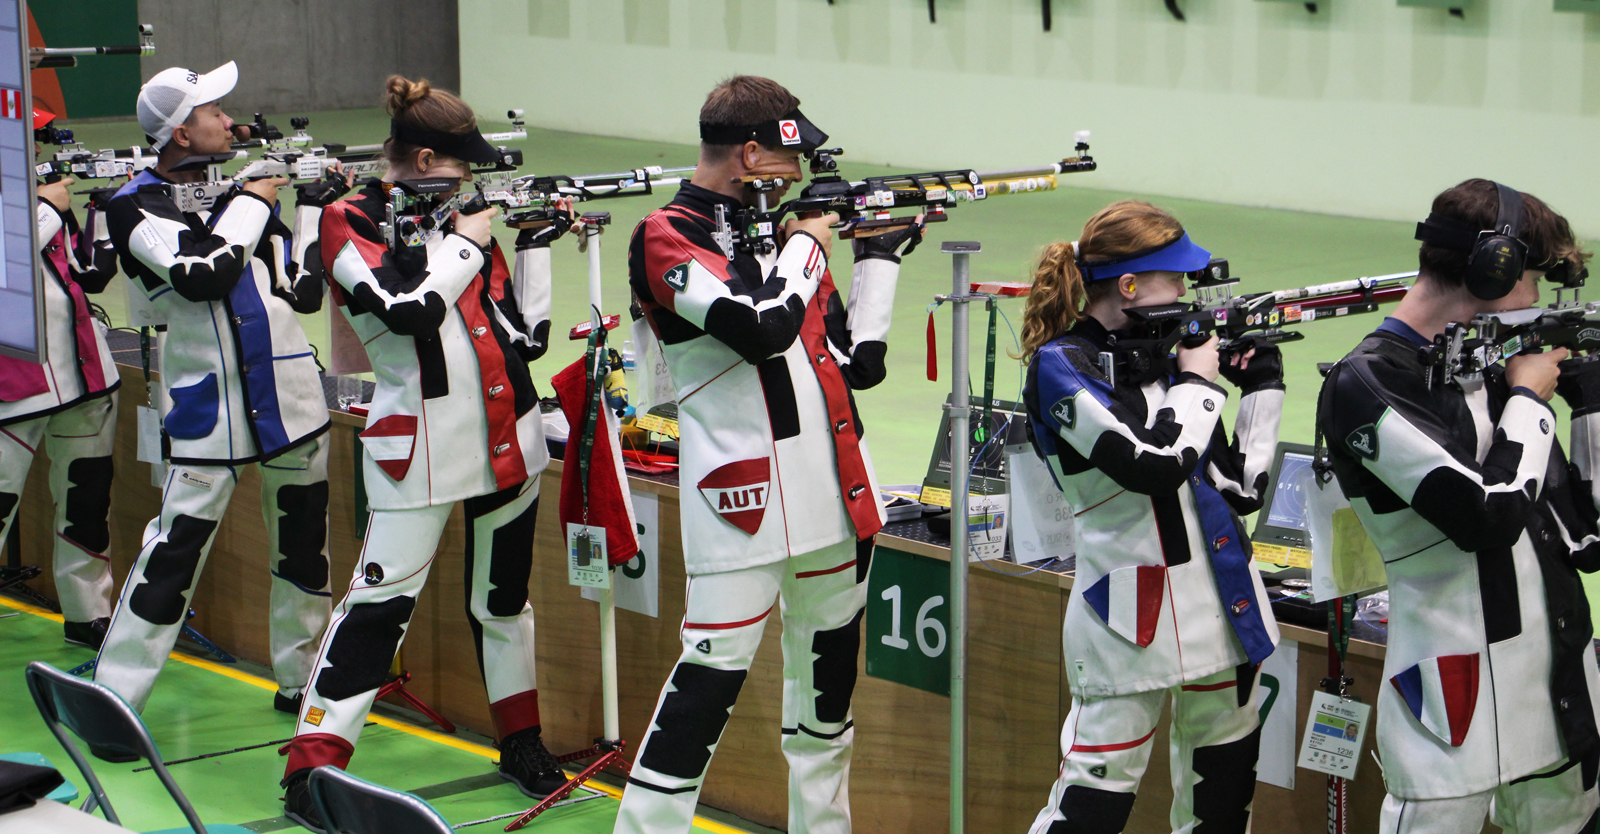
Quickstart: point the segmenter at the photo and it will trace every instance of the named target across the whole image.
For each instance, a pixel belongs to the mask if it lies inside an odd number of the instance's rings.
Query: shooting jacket
[[[1577,571],[1600,568],[1600,535],[1595,527],[1598,386],[1587,385],[1590,403],[1574,403],[1572,441],[1576,466],[1569,465],[1555,437],[1556,415],[1528,389],[1509,389],[1497,367],[1481,381],[1428,386],[1417,346],[1398,334],[1380,329],[1334,367],[1324,384],[1318,418],[1337,480],[1386,564],[1390,598],[1387,650],[1378,707],[1378,743],[1390,792],[1405,799],[1449,798],[1487,791],[1570,758],[1584,760],[1586,785],[1593,785],[1600,703],[1589,608]]]
[[[377,382],[366,429],[360,435],[364,450],[364,478],[370,507],[381,510],[403,510],[443,504],[508,488],[538,475],[549,461],[535,389],[526,364],[544,354],[549,315],[550,256],[547,246],[519,250],[514,275],[496,242],[486,250],[446,227],[420,250],[389,251],[380,231],[388,203],[382,183],[373,181],[357,194],[326,208],[321,220],[321,256],[338,306],[366,347]]]
[[[41,285],[44,296],[44,331],[40,336],[46,360],[43,364],[0,356],[0,426],[58,412],[92,399],[109,395],[121,385],[105,337],[105,327],[91,312],[86,294],[102,292],[117,270],[105,223],[92,206],[87,213],[88,228],[81,231],[71,210],[63,212],[41,198],[37,208],[37,221],[45,278]]]
[[[1235,667],[1247,671],[1270,655],[1280,637],[1239,514],[1259,510],[1277,437],[1284,390],[1281,382],[1266,382],[1244,392],[1231,445],[1220,420],[1227,391],[1191,373],[1143,384],[1110,384],[1098,361],[1116,337],[1091,317],[1040,349],[1028,366],[1023,396],[1033,430],[1033,443],[1076,515],[1076,578],[1064,621],[1064,644],[1071,688],[1076,697],[1106,697],[1169,688]]]
[[[715,205],[724,204],[731,222],[742,206],[730,198],[686,183],[671,203],[647,216],[634,231],[629,250],[630,285],[662,347],[678,401],[682,533],[688,573],[705,574],[769,564],[852,539],[868,541],[884,523],[874,473],[850,389],[875,386],[884,376],[883,358],[898,262],[874,258],[856,264],[848,308],[837,294],[820,243],[806,234],[793,235],[777,252],[760,256],[736,250],[731,259],[713,238]]]
[[[277,215],[279,207],[241,189],[222,196],[210,211],[183,213],[169,190],[177,186],[148,168],[120,189],[110,202],[107,221],[124,271],[168,326],[161,353],[163,447],[174,463],[237,464],[269,459],[326,432],[330,420],[316,361],[296,314],[321,310],[321,283],[297,279],[292,234]]]

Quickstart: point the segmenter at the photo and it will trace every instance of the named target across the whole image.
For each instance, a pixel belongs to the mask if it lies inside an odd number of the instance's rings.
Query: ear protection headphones
[[[1427,220],[1418,224],[1415,239],[1434,246],[1469,253],[1464,285],[1474,297],[1484,300],[1494,300],[1507,296],[1520,280],[1529,259],[1529,246],[1520,238],[1523,215],[1523,201],[1520,192],[1496,182],[1499,206],[1494,227],[1488,230],[1480,230],[1453,217],[1431,212]]]

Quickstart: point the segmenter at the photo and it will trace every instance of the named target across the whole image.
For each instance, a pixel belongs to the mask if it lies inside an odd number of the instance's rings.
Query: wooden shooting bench
[[[1060,633],[1072,578],[998,563],[970,571],[968,818],[976,832],[1024,832],[1045,802],[1059,766],[1059,735],[1071,701]],[[862,673],[853,703],[857,730],[850,791],[856,831],[866,834],[945,831],[948,802],[948,699]],[[586,747],[601,733],[598,610],[568,583],[555,507],[563,466],[557,461],[544,473],[530,598],[538,619],[538,674],[545,739],[557,754]],[[465,616],[462,521],[459,506],[453,514],[403,647],[404,666],[414,677],[408,688],[459,725],[492,737],[493,730]],[[781,628],[769,627],[710,770],[701,800],[762,824],[783,828],[787,817],[787,766],[781,752]],[[267,544],[256,469],[244,472],[197,587],[193,625],[225,650],[260,664],[269,662]],[[633,754],[643,737],[662,685],[679,656],[685,578],[678,516],[679,490],[671,480],[631,478],[633,490],[659,496],[659,618],[622,610],[618,614],[622,730]],[[120,588],[136,555],[144,527],[159,512],[160,490],[150,484],[150,466],[136,461],[136,406],[144,404],[144,376],[124,334],[115,334],[122,378],[112,505],[112,559]],[[356,436],[365,418],[334,412],[330,455],[330,539],[333,587],[349,583],[359,553]],[[1257,783],[1254,830],[1278,834],[1326,832],[1326,781],[1321,774],[1299,769],[1293,791]],[[1151,761],[1127,832],[1166,833],[1170,794],[1166,719],[1156,733]],[[42,449],[31,474],[21,510],[24,561],[48,564],[53,516],[47,482],[48,464]],[[1304,727],[1310,698],[1327,671],[1325,633],[1284,624],[1283,638],[1300,644],[1296,727]],[[1367,754],[1350,791],[1350,832],[1376,831],[1383,789],[1379,767]],[[1348,660],[1356,695],[1375,704],[1384,647],[1352,640]],[[949,548],[885,532],[877,546],[948,562]],[[32,585],[53,598],[49,569]]]

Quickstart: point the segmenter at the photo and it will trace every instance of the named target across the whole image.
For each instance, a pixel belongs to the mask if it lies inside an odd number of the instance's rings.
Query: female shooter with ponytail
[[[1028,366],[1024,395],[1038,451],[1077,516],[1077,573],[1062,635],[1073,702],[1062,733],[1063,764],[1048,804],[1036,818],[1031,834],[1121,831],[1128,819],[1166,697],[1172,697],[1172,831],[1247,832],[1260,742],[1255,693],[1259,664],[1272,652],[1279,636],[1238,515],[1258,510],[1277,436],[1283,391],[1281,358],[1275,347],[1235,354],[1221,363],[1215,336],[1198,347],[1178,347],[1175,360],[1144,372],[1117,347],[1144,334],[1130,331],[1129,308],[1174,304],[1185,295],[1185,274],[1206,268],[1211,256],[1191,241],[1176,218],[1149,203],[1123,200],[1091,217],[1078,241],[1053,243],[1042,252],[1024,316],[1022,357]],[[1219,372],[1244,393],[1231,446],[1220,420],[1227,393],[1214,382]]]
[[[378,381],[366,430],[362,432],[364,481],[371,514],[355,575],[325,636],[286,764],[286,814],[310,828],[321,828],[305,782],[311,767],[348,764],[367,712],[399,648],[454,502],[464,502],[467,611],[501,754],[500,773],[528,795],[543,798],[566,781],[542,740],[535,675],[534,614],[527,598],[540,476],[549,459],[528,364],[544,353],[549,325],[550,243],[570,227],[570,210],[554,224],[519,235],[515,270],[510,270],[489,226],[495,210],[456,215],[421,246],[387,245],[382,229],[392,195],[434,193],[441,180],[471,181],[471,164],[492,163],[500,157],[477,130],[474,113],[459,97],[394,75],[386,85],[392,137],[384,144],[390,172],[350,197],[327,208],[321,219],[321,255],[336,303],[364,344]]]

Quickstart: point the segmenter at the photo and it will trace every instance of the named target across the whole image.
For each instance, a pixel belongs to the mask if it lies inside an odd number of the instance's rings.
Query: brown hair
[[[728,126],[753,125],[780,118],[799,107],[800,100],[784,87],[771,79],[748,75],[734,75],[720,82],[708,95],[701,109],[699,119],[704,124]],[[702,143],[702,153],[714,160],[725,158],[739,145],[713,145]]]
[[[1126,200],[1112,204],[1097,213],[1086,223],[1079,241],[1076,257],[1071,242],[1056,241],[1043,248],[1034,271],[1032,286],[1023,315],[1020,358],[1026,363],[1045,344],[1068,330],[1085,317],[1084,308],[1087,302],[1114,290],[1115,281],[1105,280],[1086,285],[1077,266],[1077,260],[1094,261],[1132,254],[1172,242],[1183,234],[1182,225],[1170,213],[1147,202]]]
[[[1593,254],[1580,250],[1569,222],[1534,195],[1522,193],[1523,215],[1519,237],[1529,246],[1528,269],[1546,270],[1563,260],[1571,261],[1575,272]],[[1432,203],[1431,211],[1482,230],[1489,230],[1497,222],[1500,202],[1497,185],[1488,179],[1474,178],[1465,181],[1439,194]],[[1469,253],[1425,243],[1419,249],[1419,269],[1445,286],[1458,287],[1464,285]]]
[[[395,121],[419,129],[443,133],[463,133],[476,127],[476,118],[471,108],[458,97],[448,92],[433,88],[426,79],[411,81],[399,75],[390,75],[386,82],[385,109]],[[411,159],[421,147],[401,142],[391,137],[384,142],[383,153],[391,165],[399,164]]]

